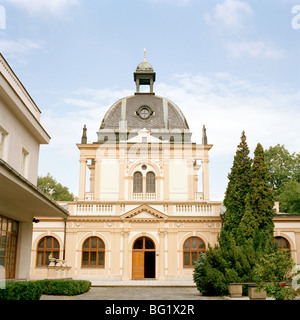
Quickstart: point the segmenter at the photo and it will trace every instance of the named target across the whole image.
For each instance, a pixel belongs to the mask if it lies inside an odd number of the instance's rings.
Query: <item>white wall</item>
[[[176,159],[174,160],[170,160],[169,162],[169,196],[170,200],[188,200],[188,172],[187,161],[183,159]],[[168,183],[166,180],[165,183]]]
[[[37,140],[32,136],[30,132],[16,116],[7,105],[0,97],[0,128],[3,128],[8,134],[5,138],[3,160],[7,162],[11,166],[18,172],[21,173],[22,151],[24,149],[28,152],[27,161],[27,166],[25,172],[24,177],[30,181],[31,183],[36,184],[37,180],[38,165],[39,155],[39,144]]]
[[[103,200],[118,200],[119,198],[119,161],[116,159],[104,159],[101,161],[100,186],[100,199]]]

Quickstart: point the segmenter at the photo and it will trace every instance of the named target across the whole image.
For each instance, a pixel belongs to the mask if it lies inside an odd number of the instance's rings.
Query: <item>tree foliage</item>
[[[201,259],[195,264],[194,279],[198,289],[203,295],[224,295],[228,293],[228,284],[232,282],[253,282],[253,269],[260,257],[270,251],[274,228],[273,219],[274,215],[272,193],[270,189],[270,176],[264,160],[264,151],[260,143],[258,143],[254,153],[253,163],[250,158],[245,133],[242,132],[241,142],[238,146],[231,172],[228,176],[229,180],[225,196],[224,203],[226,210],[224,217],[225,221],[218,240],[219,244],[203,253]]]
[[[279,200],[280,205],[280,209],[282,212],[291,213],[300,213],[300,183],[295,180],[291,179],[291,180],[287,181],[284,185],[280,190],[280,194],[277,197],[278,202]]]
[[[74,196],[70,193],[68,188],[61,185],[63,184],[59,183],[48,173],[47,176],[43,177],[38,177],[37,185],[39,189],[40,189],[46,194],[54,200],[57,201],[72,201],[74,200]]]
[[[250,185],[251,177],[251,165],[252,161],[249,155],[250,152],[246,140],[245,132],[243,130],[241,138],[241,141],[237,148],[236,154],[234,158],[233,166],[229,175],[228,176],[229,182],[226,191],[224,200],[224,204],[226,207],[224,229],[231,232],[235,235],[240,222],[243,216],[245,211],[246,202],[246,195],[248,194]]]
[[[274,196],[274,201],[279,201],[280,207],[280,212],[293,213],[300,213],[300,153],[291,153],[286,149],[284,145],[279,145],[279,144],[274,147],[270,147],[269,149],[265,150],[265,162],[271,177],[270,181]]]
[[[254,157],[253,164],[251,170],[251,181],[249,191],[249,201],[253,216],[259,229],[263,230],[268,236],[270,240],[273,238],[273,228],[274,230],[273,218],[275,214],[274,209],[273,210],[274,204],[272,194],[272,190],[270,190],[270,175],[265,164],[264,157],[264,151],[260,143],[258,143],[254,153]]]
[[[270,183],[275,197],[280,194],[280,190],[284,185],[287,182],[292,179],[300,183],[300,153],[296,154],[296,153],[289,154],[291,153],[286,149],[284,145],[277,144],[275,147],[269,147],[269,149],[265,150],[265,160],[267,168],[270,173],[271,177]]]

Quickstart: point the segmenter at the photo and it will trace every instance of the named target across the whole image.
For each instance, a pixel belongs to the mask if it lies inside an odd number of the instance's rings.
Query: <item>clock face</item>
[[[144,119],[148,119],[150,117],[151,113],[149,108],[147,107],[141,107],[139,111],[139,114],[140,118]]]

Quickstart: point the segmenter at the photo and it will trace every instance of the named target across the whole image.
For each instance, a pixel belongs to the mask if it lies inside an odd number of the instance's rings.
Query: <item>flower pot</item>
[[[248,291],[248,293],[250,300],[266,300],[267,296],[267,294],[265,290],[263,289],[257,292],[257,287],[255,286],[249,286]]]
[[[238,283],[230,283],[229,286],[229,293],[231,297],[231,298],[235,298],[242,297],[242,284]]]

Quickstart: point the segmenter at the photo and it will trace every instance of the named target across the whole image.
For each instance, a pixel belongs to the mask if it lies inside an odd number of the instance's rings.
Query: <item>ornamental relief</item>
[[[67,227],[70,228],[84,228],[84,222],[79,221],[75,221],[73,222],[67,222]]]
[[[110,222],[105,222],[104,224],[104,228],[119,228],[123,226],[123,224],[119,222],[114,222],[108,221]]]
[[[223,225],[219,222],[215,222],[210,221],[206,222],[199,222],[201,223],[194,222],[192,223],[197,223],[197,227],[202,228],[209,228],[207,229],[216,228],[221,228],[222,226]],[[174,222],[176,223],[168,223],[168,227],[171,228],[181,228],[188,227],[188,223],[178,222]]]

